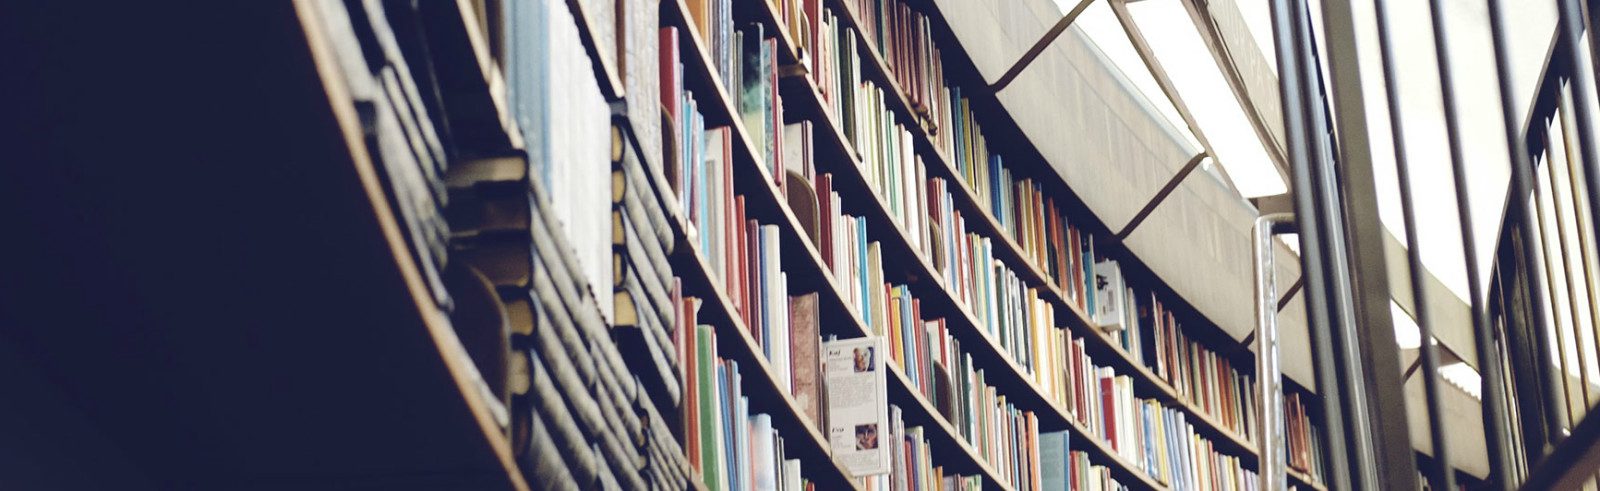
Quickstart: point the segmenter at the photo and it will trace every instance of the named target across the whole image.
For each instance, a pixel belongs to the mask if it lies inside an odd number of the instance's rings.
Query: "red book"
[[[747,266],[750,244],[746,242],[747,236],[741,225],[745,223],[746,219],[745,201],[743,196],[734,196],[735,221],[728,222],[727,234],[730,240],[734,241],[736,254],[729,258],[731,265],[728,275],[737,282],[736,288],[728,293],[733,296],[733,300],[738,311],[737,315],[748,325],[748,301],[751,285],[747,282],[748,276]]]
[[[816,177],[816,191],[818,200],[820,239],[821,246],[820,251],[825,263],[830,269],[830,274],[835,266],[835,261],[833,247],[833,231],[836,226],[833,221],[836,212],[832,209],[832,201],[831,197],[833,186],[833,179],[831,174],[825,173]]]
[[[821,43],[822,35],[821,31],[822,17],[822,0],[804,0],[802,9],[803,8],[806,18],[809,22],[806,34],[808,45],[813,51],[812,55],[813,63],[820,63],[820,57],[815,52]],[[827,86],[826,82],[818,85]],[[819,81],[831,80],[829,79],[819,79]]]
[[[675,119],[678,112],[678,95],[682,90],[678,85],[678,78],[677,73],[679,48],[678,47],[678,31],[676,27],[664,27],[659,30],[659,49],[658,49],[661,101],[667,114]]]
[[[1115,450],[1120,450],[1117,439],[1118,429],[1117,421],[1115,387],[1114,378],[1107,376],[1101,376],[1099,381],[1101,386],[1102,404],[1106,430],[1105,438],[1111,443],[1111,447]]]
[[[702,469],[699,430],[699,405],[698,380],[697,349],[695,343],[696,336],[692,334],[698,324],[697,319],[696,298],[685,298],[681,307],[684,312],[684,326],[680,326],[679,332],[680,352],[680,360],[683,370],[682,382],[684,386],[683,437],[686,455],[695,469]]]

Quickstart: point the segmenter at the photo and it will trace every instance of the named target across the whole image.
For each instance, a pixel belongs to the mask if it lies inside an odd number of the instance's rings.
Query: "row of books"
[[[1178,489],[1247,489],[1255,482],[1254,472],[1244,469],[1241,458],[1220,453],[1209,438],[1199,435],[1186,412],[1151,399],[1136,396],[1131,377],[1116,374],[1111,368],[1097,366],[1086,352],[1083,340],[1073,340],[1071,359],[1074,369],[1069,370],[1071,389],[1065,392],[1068,411],[1091,435],[1104,439],[1115,452],[1159,481]]]
[[[841,130],[855,152],[860,172],[887,207],[890,215],[906,234],[913,247],[926,251],[927,206],[926,189],[927,173],[921,157],[915,150],[912,133],[886,103],[888,93],[875,83],[864,78],[861,71],[857,39],[830,9],[824,11],[820,29],[824,36],[814,76],[825,100],[827,113],[842,126]]]
[[[1313,425],[1307,413],[1307,404],[1299,393],[1288,393],[1285,398],[1285,427],[1286,431],[1288,466],[1306,473],[1315,481],[1321,482],[1324,475],[1321,441],[1322,436],[1317,426]]]
[[[817,43],[821,35],[819,30],[823,0],[766,0],[773,9],[778,21],[783,25],[793,43],[796,54],[802,64],[809,66],[814,64]]]
[[[1171,384],[1181,398],[1191,402],[1192,406],[1211,416],[1227,429],[1251,441],[1255,441],[1255,428],[1258,408],[1254,378],[1235,368],[1227,357],[1221,356],[1186,335],[1171,311],[1166,309],[1160,302],[1152,300],[1150,326],[1154,333],[1153,362],[1148,365],[1156,375]],[[1292,391],[1289,396],[1299,398]]]
[[[714,71],[728,94],[724,94],[732,104],[746,130],[746,134],[760,164],[777,186],[783,185],[782,140],[784,125],[783,107],[779,92],[779,83],[781,56],[775,35],[765,24],[753,23],[736,26],[733,16],[732,0],[694,0],[688,6],[692,24],[709,45]],[[668,89],[663,87],[663,98],[670,97]],[[663,39],[663,60],[667,42]]]
[[[584,47],[575,14],[566,6],[550,2],[505,2],[509,111],[518,120],[536,179],[549,190],[562,231],[579,256],[579,269],[591,285],[613,285],[611,264],[610,194],[591,191],[611,181],[611,129],[611,110],[592,68],[594,58]],[[611,302],[602,302],[601,309],[608,322],[613,318]],[[602,53],[595,56],[612,57],[612,53]]]
[[[1080,450],[1071,450],[1071,434],[1066,431],[1040,433],[1039,438],[1040,469],[1034,481],[1037,485],[1031,489],[1047,491],[1124,491],[1129,489],[1112,476],[1109,468],[1091,463],[1088,454]]]
[[[710,267],[710,274],[737,300],[742,299],[744,275],[736,274],[741,262],[735,253],[746,222],[743,199],[734,193],[733,147],[736,133],[726,126],[708,128],[697,94],[686,87],[679,28],[665,27],[660,30],[663,111],[673,130],[667,132],[672,138],[669,148],[675,153],[667,170],[673,184],[677,204],[683,210],[688,241],[697,245],[694,249]],[[717,95],[712,93],[713,105]]]
[[[892,404],[889,408],[890,428],[888,442],[892,460],[891,473],[867,477],[859,480],[860,487],[865,491],[977,491],[983,489],[983,476],[963,476],[952,472],[947,474],[943,466],[935,465],[932,456],[932,447],[925,435],[924,429],[920,426],[906,427],[901,408]]]
[[[867,218],[843,213],[843,202],[834,182],[832,174],[824,173],[816,176],[816,187],[821,245],[819,252],[846,303],[852,306],[864,325],[877,326],[882,324],[881,288],[885,281],[881,243],[869,239]]]
[[[714,326],[702,324],[695,327],[693,336],[686,339],[685,351],[693,356],[685,382],[686,400],[684,413],[690,465],[700,472],[708,490],[759,490],[808,491],[816,488],[802,473],[801,460],[787,457],[783,437],[774,427],[772,415],[751,413],[749,396],[744,393],[743,373],[738,362],[718,357],[717,336]]]
[[[894,0],[849,0],[847,4],[856,17],[862,33],[889,66],[897,84],[918,116],[927,124],[942,119],[934,115],[943,113],[946,95],[942,56],[933,40],[932,20],[905,2]]]
[[[1047,309],[1048,305],[1040,301],[1037,289],[1026,285],[1023,279],[1003,261],[996,257],[994,240],[969,229],[966,219],[956,205],[947,180],[933,177],[929,182],[929,214],[932,249],[938,253],[933,258],[933,266],[943,275],[944,283],[958,300],[965,304],[990,336],[997,339],[1019,364],[1031,369],[1034,365],[1033,332],[1049,328],[1053,323],[1053,315]]]
[[[419,85],[418,78],[428,74],[420,66],[415,72],[411,66],[414,62],[400,47],[401,40],[412,41],[405,31],[392,28],[392,16],[405,15],[410,9],[386,9],[382,6],[357,3],[353,5],[320,5],[340,69],[334,76],[341,78],[352,100],[370,109],[363,123],[371,158],[383,178],[384,190],[392,205],[414,263],[421,274],[437,307],[448,312],[453,302],[444,280],[451,230],[443,215],[448,199],[443,184],[450,162],[445,158],[445,147],[433,125],[435,108],[423,99],[432,89],[424,78]]]
[[[731,127],[704,128],[704,119],[698,110],[694,93],[681,85],[683,69],[682,62],[672,58],[677,51],[678,31],[669,26],[661,30],[664,60],[663,74],[674,78],[663,83],[663,88],[672,92],[664,95],[668,116],[673,118],[678,140],[677,201],[686,211],[689,240],[697,245],[694,249],[709,267],[713,280],[718,282],[733,302],[734,309],[779,376],[779,383],[790,389],[815,386],[815,370],[794,370],[794,365],[806,362],[791,356],[793,343],[806,341],[818,336],[814,325],[802,336],[790,322],[788,276],[782,267],[781,230],[778,225],[760,223],[747,216],[744,195],[735,192],[732,142],[736,135]],[[793,134],[799,141],[779,150],[800,150],[808,140],[806,125],[797,123],[785,126],[782,132]],[[809,162],[808,152],[798,152],[797,159]],[[799,165],[796,170],[810,169],[809,165]],[[811,377],[804,381],[796,381],[797,377]]]
[[[857,151],[864,176],[920,251],[943,256],[935,261],[960,300],[968,305],[987,331],[1043,387],[1066,386],[1054,380],[1068,378],[1052,364],[1050,345],[1064,347],[1065,342],[1046,343],[1040,338],[1064,336],[1066,331],[1053,327],[1053,307],[994,256],[989,238],[967,231],[945,183],[926,174],[909,131],[888,108],[884,91],[860,74],[857,40],[829,9],[820,10],[812,69],[830,112],[844,125],[846,137]],[[940,88],[951,108],[936,126],[938,140],[984,206],[1022,246],[1026,255],[1102,326],[1135,362],[1144,363],[1148,321],[1139,316],[1155,303],[1154,295],[1140,296],[1122,282],[1117,261],[1098,259],[1091,236],[1070,223],[1054,199],[1047,198],[1041,184],[1031,179],[1015,180],[998,155],[990,155],[967,99],[957,90]],[[845,296],[874,331],[889,334],[883,323],[905,313],[896,311],[895,288],[884,294],[878,243],[867,239],[865,219],[844,214],[828,175],[815,178],[823,237],[818,246]],[[926,19],[898,4],[881,1],[856,12],[890,13],[866,23],[896,33],[900,26],[925,25]],[[894,50],[889,58],[899,84],[905,87],[914,62]],[[1231,416],[1219,416],[1220,405],[1203,408],[1232,429],[1249,427],[1237,408]],[[917,44],[871,33],[868,37],[880,46]],[[917,220],[948,219],[946,227],[925,227]],[[938,53],[929,42],[927,53]],[[924,234],[930,228],[943,234]]]

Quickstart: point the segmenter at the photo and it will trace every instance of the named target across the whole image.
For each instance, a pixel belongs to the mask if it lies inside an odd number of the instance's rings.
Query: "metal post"
[[[1343,405],[1338,402],[1345,400],[1338,382],[1328,331],[1332,323],[1327,272],[1323,261],[1328,252],[1324,247],[1323,230],[1312,184],[1311,153],[1302,94],[1305,90],[1298,37],[1294,28],[1294,18],[1298,9],[1291,7],[1300,0],[1272,0],[1270,4],[1275,42],[1274,53],[1280,68],[1279,87],[1284,113],[1286,147],[1291,173],[1294,206],[1300,231],[1302,270],[1309,329],[1314,355],[1316,386],[1325,403],[1327,483],[1330,489],[1351,489]]]
[[[1327,256],[1343,316],[1333,327],[1333,347],[1346,382],[1347,428],[1355,437],[1352,459],[1358,463],[1358,489],[1410,489],[1416,486],[1416,462],[1407,419],[1394,417],[1407,411],[1399,350],[1395,343],[1385,247],[1388,236],[1380,221],[1367,123],[1355,13],[1350,0],[1323,0],[1322,7],[1332,104],[1337,108],[1338,119],[1329,119],[1327,105],[1307,103],[1315,125],[1336,124],[1337,131],[1321,131],[1317,134],[1337,138],[1337,142],[1323,139],[1330,150],[1325,155],[1337,164],[1321,168],[1318,202],[1339,219],[1324,221],[1323,227],[1332,227],[1325,236],[1340,254]],[[1302,49],[1313,50],[1309,14],[1294,19],[1306,25]],[[1317,65],[1301,64],[1308,80],[1315,80]],[[1320,90],[1312,101],[1323,101]]]
[[[1287,464],[1281,363],[1279,353],[1279,338],[1277,321],[1278,305],[1272,238],[1276,235],[1295,232],[1294,214],[1279,213],[1257,217],[1254,232],[1255,284],[1257,324],[1256,337],[1258,342],[1257,363],[1259,414],[1257,419],[1259,440],[1259,489],[1269,490],[1286,489]]]
[[[1596,148],[1594,133],[1594,117],[1587,102],[1594,99],[1594,73],[1584,66],[1581,54],[1583,45],[1580,41],[1584,26],[1584,17],[1578,0],[1557,0],[1559,11],[1559,24],[1560,34],[1567,42],[1557,43],[1566,58],[1574,103],[1570,107],[1577,123],[1577,140],[1579,144],[1579,154],[1585,174],[1585,180],[1591,195],[1600,188],[1600,171],[1596,162],[1600,157],[1600,149]],[[1589,199],[1589,205],[1592,217],[1600,218],[1600,201]],[[1573,132],[1565,132],[1566,137],[1571,138]],[[1559,85],[1556,96],[1559,100]],[[1591,33],[1591,42],[1595,41]]]
[[[1407,156],[1401,106],[1386,0],[1376,0],[1375,7],[1377,30],[1393,144],[1407,248],[1407,255],[1414,309],[1422,340],[1420,353],[1423,371],[1425,398],[1435,465],[1432,480],[1443,489],[1455,489],[1448,444],[1442,423],[1442,412],[1438,391],[1438,353],[1433,341],[1431,308],[1427,293],[1425,272],[1421,257],[1421,249]],[[1445,34],[1440,0],[1430,0],[1435,25],[1434,34],[1441,81],[1445,116],[1448,126],[1452,163],[1459,167],[1461,161],[1458,136],[1454,123],[1454,108],[1447,51],[1444,47]],[[1470,232],[1470,222],[1462,221],[1463,227]],[[1468,269],[1476,266],[1469,260]]]
[[[1533,247],[1537,244],[1531,227],[1537,219],[1528,204],[1527,192],[1532,189],[1532,167],[1523,137],[1520,119],[1516,115],[1515,95],[1511,83],[1510,49],[1507,38],[1503,6],[1500,0],[1488,0],[1488,11],[1502,115],[1511,165],[1511,193],[1509,213],[1515,213],[1523,219],[1524,226],[1518,227],[1524,247]],[[1564,421],[1554,402],[1562,399],[1556,384],[1559,379],[1553,365],[1539,361],[1536,366],[1518,367],[1525,370],[1532,370],[1539,380],[1538,397],[1546,402],[1540,404],[1542,411],[1543,435],[1524,435],[1533,438],[1532,443],[1545,450],[1562,437]],[[1543,286],[1536,281],[1528,281],[1530,313],[1534,324],[1530,326],[1537,356],[1532,359],[1539,360],[1551,353],[1553,348],[1543,324],[1546,318]],[[1522,254],[1523,269],[1530,274],[1540,270],[1536,254]]]
[[[1499,374],[1499,359],[1495,355],[1493,336],[1484,303],[1481,298],[1481,274],[1476,265],[1477,249],[1460,142],[1452,79],[1452,69],[1445,43],[1446,38],[1440,1],[1433,0],[1434,35],[1451,161],[1456,177],[1456,194],[1463,246],[1466,258],[1473,326],[1478,348],[1478,368],[1486,374]],[[1386,0],[1377,0],[1375,8],[1390,122],[1407,237],[1413,296],[1424,341],[1432,339],[1432,325],[1421,273],[1420,248],[1416,231],[1416,222],[1403,125],[1402,109]],[[1491,469],[1490,478],[1498,489],[1510,489],[1503,473],[1510,468],[1502,419],[1504,414],[1504,389],[1498,376],[1485,374],[1483,392],[1484,425]],[[1434,383],[1437,378],[1437,354],[1431,342],[1425,341],[1423,347],[1432,442],[1438,467],[1436,479],[1442,479],[1445,489],[1454,489],[1443,429],[1440,425],[1438,393]]]

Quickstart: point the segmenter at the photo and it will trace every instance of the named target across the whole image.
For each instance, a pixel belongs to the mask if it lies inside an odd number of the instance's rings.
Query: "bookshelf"
[[[231,232],[257,238],[252,229],[270,227],[286,236],[267,242],[285,249],[228,273],[266,281],[198,296],[216,303],[197,310],[214,319],[241,311],[264,312],[245,332],[217,334],[194,328],[179,333],[234,347],[260,343],[280,351],[191,354],[172,364],[279,366],[283,357],[296,359],[284,401],[264,401],[252,388],[180,395],[172,404],[246,406],[247,435],[272,442],[251,455],[249,472],[292,471],[319,478],[335,464],[347,484],[371,485],[425,479],[441,487],[529,490],[531,486],[475,369],[446,315],[437,308],[383,186],[384,172],[368,153],[357,103],[342,82],[341,67],[311,1],[285,6],[252,6],[278,29],[292,28],[294,50],[237,72],[260,76],[264,66],[288,66],[260,79],[279,83],[284,89],[256,102],[262,112],[281,111],[292,123],[266,128],[301,145],[248,161],[267,167],[273,157],[295,164],[264,180],[236,187],[187,189],[181,197],[226,202],[234,193],[255,201],[242,217],[261,218],[183,237]],[[885,277],[909,287],[930,313],[944,319],[997,392],[1038,417],[1043,429],[1071,431],[1075,447],[1133,489],[1166,489],[1078,421],[1037,383],[924,253],[887,198],[875,191],[863,156],[829,108],[820,82],[802,71],[787,70],[777,86],[790,121],[813,123],[818,171],[832,173],[846,207],[866,220],[868,237],[883,246]],[[1139,392],[1180,410],[1226,453],[1253,459],[1253,445],[1204,413],[1100,331],[989,211],[935,138],[929,119],[916,109],[849,0],[823,0],[858,43],[864,77],[885,90],[887,105],[909,131],[912,151],[927,164],[928,176],[943,178],[970,230],[993,241],[996,258],[1054,306],[1058,325],[1087,341],[1100,360],[1133,379]],[[687,84],[700,99],[707,121],[731,128],[733,182],[749,205],[749,216],[777,227],[784,271],[794,283],[819,294],[823,334],[859,338],[873,333],[762,163],[756,140],[715,68],[706,40],[691,27],[686,0],[661,0],[659,24],[678,27]],[[770,363],[690,235],[685,212],[668,200],[661,206],[673,229],[672,271],[690,293],[704,301],[703,319],[716,328],[719,352],[745,367],[742,385],[755,410],[771,415],[791,457],[802,459],[805,475],[822,489],[859,489],[832,454],[827,437],[780,381],[782,370]],[[524,146],[506,91],[507,76],[495,62],[490,34],[479,30],[475,2],[463,0],[422,7],[449,14],[440,57],[449,98],[475,108],[477,126],[455,126],[456,136],[483,139],[473,145],[512,149]],[[1018,490],[921,390],[906,370],[890,362],[887,397],[933,442],[932,459],[952,472],[983,476],[985,490]],[[105,403],[131,390],[165,391],[159,381],[193,376],[190,368],[145,361],[98,362],[75,368],[69,358],[47,368],[88,380],[105,367],[132,369],[88,384],[78,396]],[[628,80],[597,39],[608,27],[606,13],[588,10],[593,2],[567,2],[586,50],[594,60],[594,81],[611,105],[613,119]],[[153,424],[136,424],[160,407],[126,414],[99,414],[118,441],[155,440],[167,432],[227,433],[233,427],[220,420],[179,421],[181,416],[154,417]],[[734,0],[736,19],[759,22],[775,40],[779,64],[792,67],[808,57],[774,5],[764,0]],[[936,39],[959,74],[974,71],[935,7],[913,4],[934,20]],[[200,135],[228,137],[217,141],[264,145],[266,140],[201,126],[228,115],[217,109],[189,122]],[[54,352],[67,352],[78,342],[71,333],[34,333]],[[563,291],[587,317],[599,318],[603,298]],[[119,338],[91,341],[88,353],[114,360]],[[263,455],[271,448],[302,448],[305,441],[328,442],[328,433],[342,436],[299,455]],[[186,347],[155,338],[134,343],[159,353]],[[281,187],[305,192],[287,207],[272,199]],[[163,285],[158,293],[197,295],[194,285]],[[138,249],[175,262],[184,260],[161,245]],[[204,463],[204,444],[177,454]],[[408,411],[371,417],[372,407],[405,407]],[[656,189],[668,189],[660,167],[649,173]],[[355,294],[339,286],[351,283],[379,286]],[[243,382],[271,382],[267,374],[251,371]],[[421,470],[435,475],[392,477],[400,469]],[[284,268],[293,254],[320,258]],[[325,243],[302,244],[290,237],[321,237]],[[223,240],[235,252],[261,249]],[[110,391],[110,385],[133,380],[128,389]],[[385,335],[372,337],[369,326],[381,326]],[[211,156],[233,148],[216,143]],[[993,98],[981,88],[971,96]],[[705,489],[697,475],[690,487]],[[307,277],[324,282],[306,288]]]
[[[791,120],[810,120],[818,131],[817,144],[825,156],[818,158],[818,172],[831,172],[848,208],[865,213],[871,237],[886,246],[885,271],[894,270],[957,326],[952,335],[982,341],[967,344],[1020,406],[1035,411],[1051,426],[1071,428],[1084,441],[1094,442],[1089,450],[1098,462],[1112,467],[1119,477],[1130,479],[1139,487],[1158,490],[1163,487],[1122,458],[1057,406],[982,326],[922,253],[911,244],[910,236],[878,193],[869,185],[858,153],[828,110],[816,82],[807,74],[790,74],[781,79],[782,97]],[[847,1],[827,1],[828,6],[859,41],[864,76],[884,89],[891,109],[911,131],[915,152],[930,164],[929,176],[945,178],[963,216],[976,232],[993,240],[997,257],[1054,305],[1061,321],[1082,338],[1120,374],[1132,377],[1139,393],[1185,412],[1191,422],[1223,452],[1254,463],[1255,445],[1198,408],[1094,326],[1089,315],[1077,305],[1035,264],[1022,247],[986,208],[930,134],[927,119],[914,109],[873,40],[862,32],[859,16]],[[771,183],[763,180],[766,193],[757,193],[759,200],[780,210],[786,243],[798,243],[808,259],[804,275],[825,277],[823,284],[839,290],[817,252],[798,231],[798,222]],[[943,421],[930,403],[913,389],[902,370],[894,366],[891,382],[894,400],[906,403],[914,416]],[[784,53],[794,53],[792,40],[770,4],[752,1],[758,20],[772,30]],[[987,478],[995,473],[946,422],[932,425],[937,436],[960,444],[957,460],[971,459]],[[849,319],[860,319],[839,292],[824,288],[822,293],[830,307],[847,311]],[[725,104],[713,104],[720,112],[733,113],[720,84],[708,69],[695,74],[710,82]],[[665,2],[663,18],[685,19],[686,8],[681,0]],[[692,29],[686,30],[702,67],[710,65],[702,42]],[[1315,490],[1323,487],[1297,470],[1290,469],[1291,478]],[[974,98],[994,98],[985,88],[970,94]],[[922,4],[923,12],[941,20],[936,10]],[[736,136],[747,131],[734,120]],[[940,29],[940,42],[954,38]],[[870,332],[856,321],[861,334]]]

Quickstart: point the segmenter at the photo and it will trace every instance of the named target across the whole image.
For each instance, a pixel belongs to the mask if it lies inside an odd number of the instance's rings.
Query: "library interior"
[[[0,313],[0,488],[5,490],[1092,491],[1600,490],[1600,350],[1600,134],[1596,130],[1600,0],[279,0],[188,4],[19,2],[0,12],[3,147]]]

